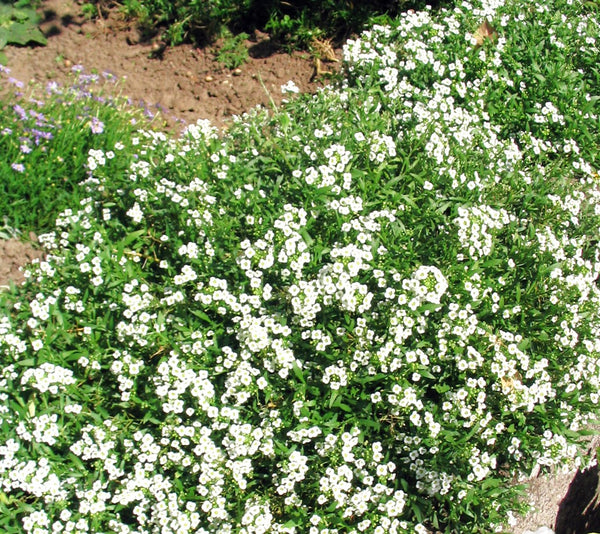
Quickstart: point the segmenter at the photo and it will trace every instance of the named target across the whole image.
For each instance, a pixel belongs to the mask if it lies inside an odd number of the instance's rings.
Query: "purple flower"
[[[90,128],[93,134],[99,134],[103,132],[104,130],[104,123],[99,120],[98,118],[94,117],[93,117],[90,124]]]
[[[24,83],[12,77],[9,77],[8,79],[9,83],[13,84],[14,85],[19,88],[23,88],[24,87]]]
[[[78,78],[78,81],[85,85],[88,85],[96,83],[99,81],[99,76],[96,74],[80,74]]]
[[[27,130],[35,136],[36,144],[39,144],[39,140],[41,139],[50,140],[54,137],[52,133],[50,132],[40,130],[33,128]]]
[[[30,146],[26,144],[22,144],[20,147],[21,152],[25,154],[27,154],[31,152],[32,150]]]
[[[21,173],[25,171],[25,168],[23,164],[19,163],[13,163],[11,166],[13,170],[14,170]]]
[[[48,83],[46,87],[46,91],[50,94],[58,94],[62,93],[61,89],[58,83],[54,81],[48,82]]]
[[[18,114],[22,121],[27,119],[27,114],[26,112],[20,105],[16,104],[13,106],[13,110]]]
[[[39,113],[32,109],[29,110],[29,115],[33,118],[37,119],[38,121],[43,122],[45,121],[45,118],[43,114],[41,113]]]

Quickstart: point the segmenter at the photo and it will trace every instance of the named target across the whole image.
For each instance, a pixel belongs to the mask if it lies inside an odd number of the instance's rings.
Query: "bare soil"
[[[156,56],[157,41],[143,41],[133,22],[127,22],[116,9],[99,12],[100,18],[87,20],[81,13],[81,0],[44,0],[41,5],[45,20],[41,27],[48,37],[48,46],[31,48],[8,47],[5,51],[12,76],[21,81],[45,84],[49,81],[69,83],[73,65],[82,65],[87,72],[110,72],[121,80],[117,89],[136,103],[155,111],[160,111],[172,128],[201,119],[210,119],[216,126],[225,127],[233,115],[240,115],[258,105],[279,105],[282,99],[281,86],[292,79],[303,92],[314,92],[324,81],[316,78],[313,58],[307,53],[286,54],[277,49],[266,34],[256,33],[247,43],[250,59],[235,73],[216,62],[212,48],[199,49],[189,45],[167,48]],[[598,507],[598,470],[594,468],[586,472],[533,476],[527,483],[527,497],[534,508],[526,517],[520,518],[509,532],[518,534],[544,526],[555,529],[557,534],[588,534],[600,530]],[[35,244],[35,235],[27,242],[14,239],[0,241],[0,286],[6,286],[10,282],[19,283],[24,279],[20,268],[43,254]],[[332,71],[338,64],[332,63],[326,66]]]
[[[22,268],[36,258],[43,258],[43,253],[39,248],[35,246],[35,236],[31,235],[29,242],[25,242],[16,238],[6,239],[0,239],[0,290],[4,287],[8,286],[11,282],[18,284],[22,283],[24,279]]]
[[[161,49],[160,33],[150,40],[145,40],[132,21],[127,21],[118,9],[98,10],[99,17],[91,20],[83,16],[81,9],[82,0],[43,0],[40,12],[45,16],[41,28],[48,37],[48,45],[43,47],[9,47],[5,50],[12,77],[24,82],[33,81],[44,84],[51,80],[67,84],[73,66],[81,64],[87,72],[110,73],[122,81],[118,85],[119,91],[134,102],[155,111],[161,110],[167,119],[194,122],[198,119],[209,119],[216,125],[223,126],[232,115],[239,115],[257,105],[269,106],[273,101],[277,106],[282,100],[281,86],[292,79],[302,92],[314,92],[324,81],[323,77],[315,77],[314,60],[309,53],[299,52],[284,54],[264,33],[256,32],[246,43],[250,58],[237,70],[227,69],[215,59],[215,50],[220,43],[202,49],[187,45]]]

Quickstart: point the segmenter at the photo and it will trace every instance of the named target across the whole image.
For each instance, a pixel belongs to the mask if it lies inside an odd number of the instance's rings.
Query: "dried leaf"
[[[494,42],[498,39],[498,34],[496,30],[490,24],[486,18],[478,28],[473,36],[476,42],[476,46],[482,46],[487,39]]]
[[[321,40],[314,38],[311,43],[311,46],[313,53],[318,59],[326,61],[336,62],[340,61],[337,58],[330,39],[325,40]]]
[[[500,379],[502,390],[504,394],[508,394],[522,384],[522,375],[518,371],[514,371],[513,376],[505,376]]]

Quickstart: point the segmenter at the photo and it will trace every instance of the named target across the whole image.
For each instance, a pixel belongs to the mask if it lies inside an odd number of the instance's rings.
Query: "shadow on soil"
[[[555,525],[555,534],[588,534],[600,532],[600,495],[598,465],[583,471],[578,471],[572,481],[564,498],[560,504]]]
[[[66,28],[72,24],[75,24],[81,27],[81,24],[77,23],[74,17],[70,13],[59,18],[58,15],[54,9],[47,9],[43,11],[43,32],[47,38],[59,35]]]

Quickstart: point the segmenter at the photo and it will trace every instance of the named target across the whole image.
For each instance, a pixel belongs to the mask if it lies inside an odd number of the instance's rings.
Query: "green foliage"
[[[484,533],[499,531],[521,507],[513,480],[535,468],[585,467],[590,460],[577,451],[580,430],[597,419],[600,400],[600,215],[598,74],[595,66],[600,19],[567,0],[535,4],[516,0],[506,4],[476,2],[451,10],[407,12],[386,25],[374,25],[344,46],[343,81],[312,95],[297,95],[272,113],[255,109],[220,132],[204,121],[188,126],[179,138],[145,129],[135,133],[107,120],[93,150],[85,135],[65,138],[60,158],[79,152],[86,171],[72,190],[72,202],[40,240],[48,251],[47,260],[31,267],[26,284],[0,294],[0,456],[0,520],[17,532],[53,525],[56,530],[103,532],[297,532]],[[57,157],[42,161],[52,144],[33,144],[17,161],[60,177]],[[2,150],[3,178],[18,181],[14,150]],[[3,112],[36,117],[38,104],[22,102],[22,110],[6,107]],[[2,132],[4,146],[17,146],[26,129]],[[25,207],[7,205],[10,228]],[[479,34],[484,10],[494,37]],[[58,106],[50,117],[63,117]]]
[[[84,16],[89,19],[93,19],[97,14],[97,10],[96,5],[90,2],[86,2],[81,5],[81,10]]]
[[[288,47],[307,47],[314,37],[342,39],[354,32],[360,31],[371,18],[385,14],[392,16],[405,9],[413,8],[423,5],[422,1],[371,0],[364,2],[352,2],[348,0],[328,0],[324,2],[316,0],[289,1],[273,0],[179,0],[174,2],[163,0],[124,0],[121,4],[121,9],[127,16],[137,19],[142,30],[149,34],[155,33],[162,27],[168,42],[173,45],[186,41],[201,44],[212,43],[225,29],[234,33],[249,32],[257,29],[268,30],[277,41]]]
[[[399,13],[400,9],[415,8],[415,3],[380,0],[372,0],[364,2],[353,2],[349,0],[301,0],[291,2],[275,1],[271,3],[269,17],[265,27],[272,34],[273,38],[289,47],[308,48],[313,38],[330,38],[340,41],[361,30],[372,18],[386,14],[393,16]]]
[[[223,32],[225,33],[221,36],[222,42],[215,51],[215,59],[229,69],[234,69],[239,67],[247,61],[249,56],[248,49],[245,42],[248,39],[249,35],[244,32],[234,35],[229,32]]]
[[[25,231],[45,231],[52,226],[58,213],[81,198],[79,184],[87,174],[86,164],[89,150],[111,148],[124,136],[129,136],[145,121],[141,112],[128,107],[124,99],[116,99],[102,94],[101,80],[108,84],[103,88],[107,90],[116,81],[110,76],[89,75],[77,71],[73,78],[73,87],[61,87],[54,84],[48,85],[47,94],[22,94],[0,104],[0,121],[2,128],[0,135],[0,149],[2,156],[0,163],[0,212],[9,217],[8,222],[11,226]]]
[[[10,6],[5,2],[0,4],[0,63],[6,63],[4,54],[1,51],[7,44],[22,45],[26,45],[30,43],[45,45],[47,41],[45,37],[39,29],[38,25],[40,21],[40,17],[33,8],[28,0],[20,0],[22,1],[12,2]]]
[[[163,0],[124,0],[122,7],[124,13],[138,19],[141,28],[149,32],[155,32],[158,27],[164,27],[166,40],[172,45],[176,45],[185,41],[200,44],[210,43],[221,34],[224,28],[240,29],[240,22],[246,20],[249,16],[252,0],[191,0],[174,2]]]

